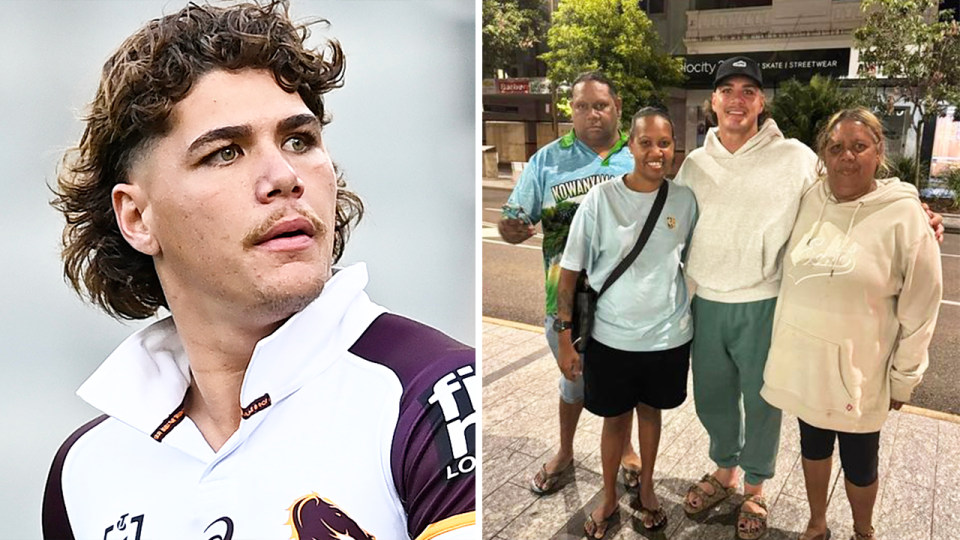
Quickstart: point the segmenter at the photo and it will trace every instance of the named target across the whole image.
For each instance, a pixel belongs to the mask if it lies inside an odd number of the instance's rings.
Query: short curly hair
[[[64,214],[66,221],[62,236],[64,275],[76,291],[117,319],[143,319],[168,306],[151,257],[132,248],[121,234],[112,205],[112,188],[119,183],[126,183],[128,170],[138,151],[170,131],[171,112],[203,75],[215,70],[270,69],[280,87],[290,93],[297,92],[307,106],[325,125],[331,120],[324,112],[323,94],[343,85],[344,57],[338,41],[328,40],[323,51],[305,47],[311,24],[328,22],[322,19],[295,25],[290,19],[287,0],[276,0],[263,4],[246,3],[225,7],[189,4],[176,13],[149,22],[127,39],[104,65],[97,93],[85,118],[86,126],[79,144],[65,153],[60,167],[52,205]],[[339,261],[351,228],[363,216],[363,202],[347,189],[338,170],[333,261]]]

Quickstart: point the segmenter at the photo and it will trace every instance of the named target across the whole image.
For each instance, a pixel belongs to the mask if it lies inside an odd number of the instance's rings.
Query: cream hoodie
[[[913,186],[894,178],[878,181],[878,189],[852,202],[837,202],[825,180],[806,193],[784,259],[784,278],[775,313],[773,338],[765,370],[761,396],[771,405],[795,414],[812,426],[844,432],[865,433],[878,431],[886,419],[891,398],[907,402],[928,364],[927,348],[933,335],[941,298],[942,280],[939,248]]]
[[[694,192],[701,212],[692,239],[686,271],[697,284],[696,294],[708,300],[730,303],[748,302],[777,297],[780,279],[780,254],[790,236],[802,194],[815,181],[817,158],[814,152],[795,139],[785,139],[773,119],[767,119],[758,133],[732,154],[721,144],[716,127],[709,131],[703,148],[693,151],[682,164],[675,182],[690,187]]]

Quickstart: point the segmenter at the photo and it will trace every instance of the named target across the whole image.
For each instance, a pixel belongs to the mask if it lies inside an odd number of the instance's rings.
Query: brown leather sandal
[[[635,469],[621,464],[621,470],[623,474],[623,482],[626,488],[635,488],[639,485],[639,481],[642,469]]]
[[[701,513],[711,508],[727,498],[736,491],[736,487],[724,487],[715,477],[710,474],[705,474],[698,482],[691,485],[684,500],[684,510],[688,516],[693,516]],[[701,503],[699,507],[694,507],[689,504],[689,498],[691,493],[695,495],[700,499]],[[707,483],[714,489],[713,493],[708,495],[699,484],[701,483]]]
[[[741,540],[756,540],[763,536],[767,529],[767,506],[764,498],[760,495],[750,495],[745,499],[743,505],[747,502],[752,502],[760,507],[765,511],[762,514],[745,510],[741,504],[737,522],[737,538]],[[756,523],[757,527],[753,528],[744,527],[743,524],[751,522]]]

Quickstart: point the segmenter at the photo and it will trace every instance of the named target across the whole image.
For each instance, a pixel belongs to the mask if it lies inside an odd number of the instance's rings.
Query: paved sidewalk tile
[[[483,540],[561,540],[582,538],[585,517],[602,502],[600,443],[602,419],[583,411],[575,440],[574,467],[562,476],[560,489],[541,498],[529,491],[530,478],[558,451],[558,370],[541,332],[485,321],[483,325],[484,383],[483,389],[482,478]],[[960,540],[960,425],[953,417],[893,411],[881,432],[879,463],[880,482],[874,516],[878,540]],[[708,457],[708,436],[696,416],[690,383],[687,401],[680,407],[663,413],[661,439],[654,476],[657,495],[668,516],[668,527],[654,534],[643,529],[635,492],[627,492],[620,485],[619,517],[606,536],[611,540],[672,539],[683,540],[734,540],[737,511],[743,495],[737,494],[696,518],[687,517],[681,504],[690,484],[715,467]],[[804,530],[809,516],[796,417],[784,413],[776,476],[764,485],[770,512],[767,540],[793,540]],[[852,534],[852,516],[846,494],[845,480],[837,451],[833,459],[827,516],[834,539],[847,540]],[[636,425],[631,435],[636,442]]]

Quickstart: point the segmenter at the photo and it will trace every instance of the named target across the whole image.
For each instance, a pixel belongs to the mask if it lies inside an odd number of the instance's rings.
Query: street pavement
[[[601,501],[600,433],[603,420],[584,411],[575,442],[575,468],[563,477],[563,489],[539,498],[528,489],[530,478],[558,447],[558,370],[539,327],[484,317],[482,340],[483,368],[482,507],[484,540],[582,539],[584,518]],[[880,486],[874,517],[878,540],[957,540],[960,532],[960,417],[906,406],[900,413],[892,412],[881,433]],[[629,540],[645,538],[689,540],[733,539],[739,494],[695,520],[686,517],[680,504],[689,484],[711,470],[706,434],[696,416],[688,383],[688,398],[680,408],[663,412],[663,428],[654,477],[657,495],[668,515],[669,525],[658,533],[647,533],[640,523],[634,493],[623,492],[620,502],[620,520],[606,534],[612,540]],[[765,485],[771,520],[766,540],[794,539],[804,529],[808,515],[800,458],[797,418],[784,414],[776,476]],[[827,517],[835,539],[850,539],[852,520],[836,453]]]

